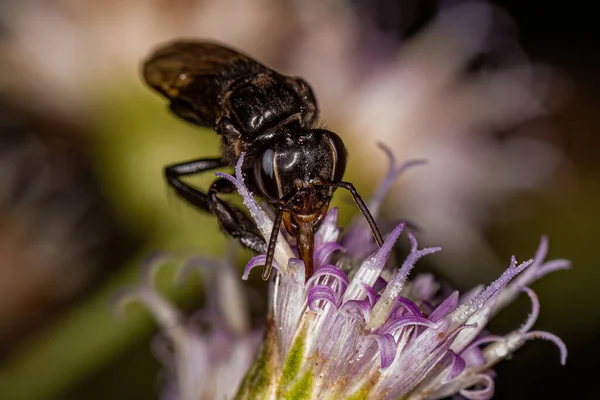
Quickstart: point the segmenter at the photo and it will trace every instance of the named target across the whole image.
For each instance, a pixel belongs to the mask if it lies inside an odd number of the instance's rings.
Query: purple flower
[[[160,255],[148,260],[142,271],[143,282],[140,286],[123,289],[116,297],[116,304],[122,307],[133,299],[142,302],[152,313],[161,329],[161,334],[156,337],[152,344],[153,353],[166,366],[161,399],[165,400],[204,399],[220,399],[231,398],[235,395],[238,385],[252,362],[262,336],[262,330],[250,328],[248,304],[241,281],[233,268],[233,260],[218,260],[202,257],[192,257],[182,264],[177,277],[179,281],[186,279],[191,269],[200,267],[207,299],[205,308],[190,317],[186,316],[160,294],[153,285],[156,270],[174,258]]]
[[[287,243],[281,234],[275,258],[277,273],[270,290],[270,310],[263,342],[252,365],[242,380],[243,371],[251,362],[247,356],[252,349],[247,327],[232,336],[233,326],[223,328],[223,321],[233,320],[225,310],[239,308],[245,301],[234,297],[241,292],[230,268],[222,268],[213,278],[231,282],[226,292],[207,286],[207,294],[212,297],[224,296],[220,306],[208,306],[225,314],[212,322],[220,322],[220,331],[211,335],[195,333],[179,314],[146,285],[134,292],[152,309],[163,327],[163,331],[175,344],[174,381],[179,383],[172,398],[191,399],[206,396],[232,396],[237,391],[237,398],[287,398],[318,399],[322,398],[435,399],[459,394],[468,399],[490,399],[494,390],[494,375],[492,367],[518,349],[528,340],[538,338],[552,341],[559,347],[561,364],[566,362],[567,348],[559,338],[549,333],[531,330],[539,312],[538,299],[528,285],[550,272],[571,266],[567,260],[544,261],[549,245],[544,237],[534,259],[519,263],[513,257],[507,270],[489,286],[475,289],[461,296],[457,292],[441,297],[439,287],[431,275],[421,273],[409,281],[408,277],[418,260],[427,255],[439,251],[438,247],[420,248],[414,235],[408,233],[412,250],[399,266],[390,263],[389,254],[406,226],[403,222],[389,233],[383,246],[379,250],[365,223],[356,220],[342,237],[337,224],[336,208],[330,210],[315,236],[314,275],[305,282],[305,268],[293,249],[295,243]],[[532,313],[521,327],[504,336],[491,335],[485,329],[487,322],[523,291],[532,301]],[[244,185],[241,170],[242,156],[236,169],[236,177],[218,174],[234,183],[264,236],[269,237],[272,222]],[[392,166],[369,207],[376,213],[386,190],[405,166],[396,167],[389,151]],[[266,256],[258,255],[249,262],[243,276],[245,280],[254,267],[263,265]],[[237,347],[245,349],[243,360],[232,356]],[[227,381],[211,377],[221,372],[228,376]],[[222,381],[226,388],[215,387]],[[210,391],[203,385],[213,384]]]

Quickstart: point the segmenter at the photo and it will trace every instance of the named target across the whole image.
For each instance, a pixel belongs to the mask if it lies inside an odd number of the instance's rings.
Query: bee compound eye
[[[345,146],[342,140],[338,135],[333,132],[328,131],[324,131],[328,142],[328,144],[333,161],[333,172],[331,177],[332,181],[337,182],[342,180],[345,172],[347,161],[347,151]]]
[[[257,186],[261,193],[261,195],[269,201],[274,202],[279,199],[279,192],[277,182],[277,178],[275,174],[274,155],[273,149],[267,148],[256,158],[254,165],[254,174]]]

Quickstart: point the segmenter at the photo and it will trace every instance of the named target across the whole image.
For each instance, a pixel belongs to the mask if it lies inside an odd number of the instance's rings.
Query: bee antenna
[[[352,195],[355,202],[363,215],[367,221],[372,231],[374,237],[380,248],[383,245],[384,241],[381,233],[374,219],[363,200],[352,183],[348,182],[341,181],[339,182],[332,182],[331,185],[333,186],[342,188],[348,190]]]

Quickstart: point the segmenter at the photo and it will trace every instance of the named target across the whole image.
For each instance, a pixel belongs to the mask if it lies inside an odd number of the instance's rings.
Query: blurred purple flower
[[[165,400],[184,399],[228,399],[233,397],[240,382],[252,361],[261,339],[262,331],[250,328],[248,302],[239,278],[233,268],[233,260],[218,260],[202,257],[191,257],[179,270],[176,279],[180,281],[186,279],[193,268],[201,268],[205,292],[207,296],[204,308],[190,317],[186,316],[160,294],[154,286],[154,273],[172,257],[166,256],[155,256],[146,262],[142,275],[143,283],[138,287],[125,288],[117,296],[117,305],[121,307],[131,301],[140,301],[152,312],[161,329],[161,333],[154,340],[152,344],[153,353],[165,366],[161,399]]]
[[[419,249],[415,236],[408,233],[412,250],[398,269],[388,263],[390,252],[405,227],[403,222],[388,234],[384,245],[378,250],[365,224],[355,222],[341,239],[337,221],[337,209],[332,208],[315,236],[315,274],[305,282],[305,267],[292,249],[295,244],[280,240],[275,258],[277,273],[270,290],[271,306],[263,343],[254,362],[242,381],[243,372],[250,364],[250,356],[257,347],[257,334],[250,334],[247,325],[234,329],[232,323],[242,320],[240,290],[232,269],[225,264],[213,267],[206,292],[210,299],[223,296],[219,306],[209,302],[208,311],[217,325],[211,335],[198,332],[170,305],[151,288],[150,279],[141,288],[128,290],[126,294],[141,299],[155,314],[165,335],[175,344],[173,371],[177,387],[171,398],[186,399],[231,397],[237,389],[237,398],[307,398],[437,399],[457,394],[469,399],[490,399],[494,391],[493,365],[506,358],[530,339],[545,339],[554,342],[560,350],[560,362],[565,365],[567,353],[564,343],[551,333],[531,330],[539,312],[538,299],[528,285],[550,272],[570,267],[567,260],[544,261],[548,246],[544,237],[534,258],[519,264],[513,256],[509,267],[498,279],[485,288],[480,287],[460,296],[457,291],[444,296],[430,274],[419,274],[409,281],[408,276],[419,259],[441,249],[437,247]],[[491,335],[484,330],[488,321],[523,291],[529,296],[533,305],[531,314],[520,328],[504,336]],[[264,236],[269,237],[272,222],[244,185],[241,170],[243,155],[236,169],[236,176],[218,174],[234,183]],[[376,211],[390,183],[404,167],[396,167],[392,158],[392,166],[378,193],[371,202],[370,209]],[[249,262],[242,276],[245,280],[253,268],[264,263],[265,255],[258,255]],[[213,283],[218,281],[230,282],[226,291]],[[215,261],[199,260],[211,266]]]

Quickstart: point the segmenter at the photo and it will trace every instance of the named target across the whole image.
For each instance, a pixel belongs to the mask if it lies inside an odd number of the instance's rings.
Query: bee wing
[[[244,76],[270,71],[268,68],[247,56],[229,48],[214,43],[193,41],[178,41],[167,44],[156,50],[143,65],[143,75],[146,82],[154,89],[171,101],[171,110],[176,114],[186,120],[199,125],[213,125],[220,109],[219,104],[219,96],[231,81]]]

